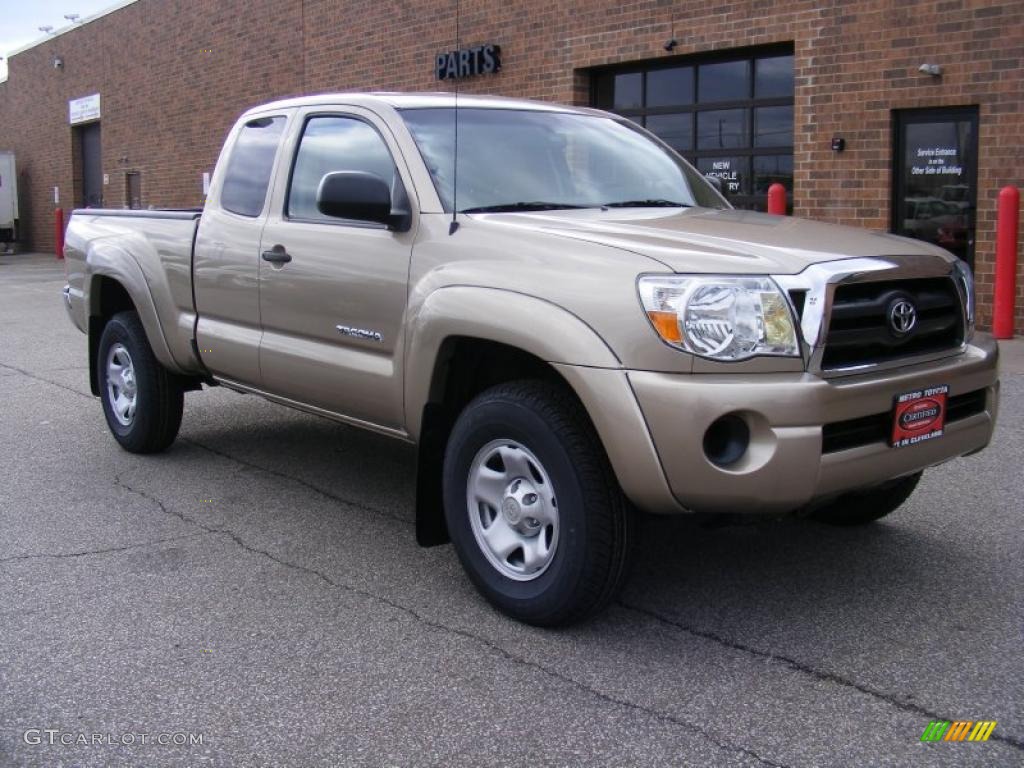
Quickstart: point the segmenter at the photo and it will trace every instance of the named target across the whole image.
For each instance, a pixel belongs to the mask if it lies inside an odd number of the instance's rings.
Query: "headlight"
[[[973,337],[975,328],[975,292],[973,275],[970,266],[963,260],[957,259],[954,265],[954,274],[963,297],[966,326],[966,334],[965,341],[969,341]]]
[[[766,277],[694,276],[650,276],[639,279],[639,290],[642,303],[652,325],[665,342],[700,356],[725,361],[739,361],[758,355],[800,356],[793,318],[786,298],[774,282]]]

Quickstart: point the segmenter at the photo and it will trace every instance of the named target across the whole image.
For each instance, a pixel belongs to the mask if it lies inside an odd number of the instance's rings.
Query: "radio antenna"
[[[454,130],[453,153],[453,185],[452,218],[449,229],[449,236],[453,235],[459,227],[457,219],[458,208],[457,201],[458,166],[458,110],[459,78],[461,74],[457,66],[454,88]],[[460,0],[456,0],[456,60],[459,61],[459,51],[461,42],[460,35]]]

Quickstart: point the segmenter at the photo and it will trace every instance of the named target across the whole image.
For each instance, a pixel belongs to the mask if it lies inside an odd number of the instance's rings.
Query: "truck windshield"
[[[722,198],[686,161],[623,121],[601,116],[547,111],[480,108],[458,109],[458,135],[457,204],[459,212],[520,211],[600,207],[728,207]],[[453,210],[453,186],[454,108],[403,109],[402,115],[418,146],[446,212]]]

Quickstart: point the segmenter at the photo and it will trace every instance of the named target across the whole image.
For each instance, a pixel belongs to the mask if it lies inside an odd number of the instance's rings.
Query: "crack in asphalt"
[[[267,550],[251,545],[230,529],[209,526],[182,513],[171,509],[161,500],[147,492],[125,483],[119,475],[115,475],[115,485],[156,504],[162,512],[209,532],[224,535],[245,551],[266,558],[279,565],[314,577],[333,588],[357,595],[391,608],[434,630],[463,638],[484,646],[510,662],[538,671],[550,678],[571,686],[604,702],[644,714],[657,720],[678,726],[697,734],[720,750],[745,755],[770,768],[788,768],[784,765],[768,759],[751,749],[726,743],[715,738],[712,733],[699,725],[665,712],[605,693],[558,671],[518,655],[480,635],[430,619],[414,609],[381,595],[353,585],[334,580],[318,569],[284,559]]]
[[[907,702],[889,693],[875,689],[835,673],[817,669],[785,655],[759,649],[706,630],[696,629],[650,609],[618,600],[616,604],[627,610],[643,615],[691,635],[708,640],[732,649],[776,663],[819,680],[852,689],[909,713],[922,716],[932,720],[955,720],[955,717],[944,717],[913,703]],[[1012,736],[1000,735],[993,733],[988,740],[1001,742],[1018,750],[1024,751],[1024,742]]]
[[[47,383],[72,393],[89,399],[93,399],[93,395],[84,393],[78,390],[60,383],[37,375],[19,367],[4,363],[0,363],[0,367],[19,373],[29,378],[40,382]]]
[[[276,477],[290,481],[315,492],[326,498],[346,505],[362,512],[370,513],[376,516],[384,516],[403,524],[407,527],[413,527],[414,523],[396,513],[380,508],[372,506],[340,496],[304,479],[246,460],[212,447],[193,438],[179,437],[179,441],[187,443],[207,451],[215,455],[237,463],[243,466],[261,471]]]
[[[304,479],[229,454],[192,438],[179,436],[178,441],[189,444],[246,467],[258,470],[279,478],[291,481],[334,501],[342,503],[358,510],[389,518],[409,527],[413,527],[414,523],[396,513],[337,495]],[[10,364],[0,363],[1,367],[43,383],[47,383],[93,401],[94,396]]]
[[[67,559],[123,552],[134,549],[142,548],[164,543],[195,538],[207,534],[199,533],[194,533],[181,536],[163,538],[116,547],[65,553],[37,553],[0,558],[0,564],[35,559]]]

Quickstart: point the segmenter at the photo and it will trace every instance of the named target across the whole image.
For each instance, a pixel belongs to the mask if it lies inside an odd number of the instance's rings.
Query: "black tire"
[[[176,376],[165,369],[155,358],[138,315],[133,311],[124,311],[113,316],[105,326],[98,346],[96,366],[97,383],[107,424],[118,443],[129,452],[143,454],[161,452],[172,444],[179,430],[183,411],[183,389]],[[129,354],[134,376],[136,399],[134,412],[127,425],[121,422],[115,412],[108,386],[108,358],[115,345],[121,345]]]
[[[868,490],[850,493],[840,497],[811,513],[812,518],[825,523],[838,526],[855,526],[869,524],[886,516],[901,506],[913,494],[923,474],[919,473],[894,480]]]
[[[633,511],[623,495],[597,435],[583,409],[571,393],[556,385],[538,381],[520,381],[497,385],[475,398],[459,415],[447,444],[443,470],[444,504],[448,530],[463,567],[481,594],[499,610],[514,618],[537,626],[554,626],[575,623],[603,609],[614,598],[626,572],[633,532]],[[556,499],[558,533],[546,570],[527,581],[518,581],[505,575],[489,560],[469,518],[474,512],[467,499],[471,468],[478,454],[496,441],[510,441],[532,453],[549,477]]]

